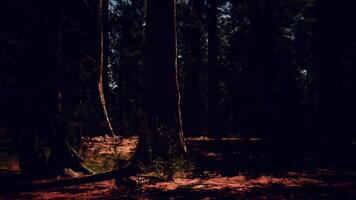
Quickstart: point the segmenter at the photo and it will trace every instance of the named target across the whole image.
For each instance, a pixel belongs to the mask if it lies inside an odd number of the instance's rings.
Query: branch
[[[2,193],[25,192],[29,192],[37,190],[41,190],[48,189],[54,187],[62,187],[90,183],[99,182],[107,180],[115,179],[119,174],[117,170],[113,170],[113,171],[97,174],[83,177],[66,179],[56,180],[43,183],[7,183],[7,184],[0,187],[0,192]]]

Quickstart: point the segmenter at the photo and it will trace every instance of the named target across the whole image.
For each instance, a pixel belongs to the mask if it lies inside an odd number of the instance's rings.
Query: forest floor
[[[147,180],[143,177],[131,177],[133,184],[128,186],[111,180],[77,185],[48,188],[34,191],[11,190],[7,191],[0,190],[0,199],[356,199],[356,170],[354,166],[353,154],[346,155],[345,152],[337,153],[324,157],[320,157],[306,153],[286,153],[285,149],[288,145],[280,146],[274,151],[259,138],[239,138],[233,137],[218,139],[212,139],[205,137],[197,137],[195,138],[187,138],[187,143],[191,159],[187,161],[181,161],[181,167],[186,170],[177,171],[173,181]],[[85,140],[83,148],[85,153],[85,164],[96,172],[103,172],[111,170],[119,160],[124,160],[130,158],[137,143],[137,137],[128,137],[118,144],[113,138],[105,137],[97,137]],[[17,158],[11,140],[0,139],[0,187],[15,183],[23,182],[34,184],[56,180],[67,179],[62,177],[48,179],[27,179],[21,176]],[[305,147],[300,147],[300,152]],[[83,176],[77,173],[78,177]]]

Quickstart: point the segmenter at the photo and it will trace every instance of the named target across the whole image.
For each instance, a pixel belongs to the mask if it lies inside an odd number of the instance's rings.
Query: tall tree
[[[8,30],[15,35],[25,31],[21,39],[23,43],[19,47],[21,58],[16,66],[25,79],[16,80],[17,84],[23,84],[22,80],[27,80],[23,90],[16,90],[10,99],[18,99],[17,106],[21,111],[21,116],[15,122],[21,129],[15,132],[19,135],[17,140],[21,169],[26,173],[33,174],[37,173],[42,174],[48,170],[60,173],[67,168],[89,172],[82,164],[82,160],[72,147],[73,139],[77,134],[77,127],[83,127],[83,123],[77,123],[78,113],[82,113],[81,104],[90,104],[97,108],[96,114],[103,114],[100,105],[98,89],[98,81],[103,74],[103,50],[103,37],[101,25],[101,14],[100,1],[90,1],[76,1],[67,6],[69,2],[57,1],[46,4],[40,1],[32,2],[24,0],[18,4],[10,6],[22,12],[26,16],[21,23],[16,23],[13,30]],[[41,148],[40,141],[47,141],[50,153],[47,159]],[[97,76],[99,71],[101,75]]]
[[[108,83],[107,80],[107,71],[108,65],[107,67],[108,61],[107,63],[108,43],[107,23],[108,7],[108,0],[97,0],[99,1],[98,12],[99,18],[98,23],[99,31],[100,50],[99,57],[99,69],[98,88],[99,92],[100,100],[103,110],[106,122],[108,126],[110,132],[113,136],[115,135],[109,116],[106,103],[105,96],[104,94],[105,90],[108,86],[104,87]],[[107,88],[106,91],[108,91]]]
[[[341,147],[345,146],[344,143],[351,136],[354,131],[352,126],[354,118],[354,105],[353,100],[354,88],[353,82],[351,78],[354,72],[354,64],[355,46],[354,37],[355,33],[354,26],[354,15],[351,10],[355,8],[355,4],[351,1],[347,0],[342,0],[336,4],[329,1],[317,1],[315,8],[318,20],[317,27],[317,40],[316,44],[317,58],[316,75],[317,101],[318,135],[323,138],[323,142]]]
[[[218,123],[216,119],[217,119],[218,95],[218,72],[219,74],[218,67],[218,43],[217,20],[217,0],[209,0],[208,3],[208,66],[209,70],[208,75],[208,111],[208,130],[209,134],[216,135],[220,135],[216,132],[218,131],[217,127]]]
[[[76,46],[79,42],[75,40],[81,33],[76,25],[75,29],[71,20],[77,19],[75,14],[81,8],[80,4],[71,4],[71,9],[64,9],[65,3],[58,1],[49,3],[22,1],[17,10],[25,10],[30,13],[27,19],[23,21],[27,26],[27,33],[24,37],[25,44],[21,45],[22,56],[29,58],[20,61],[18,67],[26,78],[25,94],[16,94],[24,97],[19,101],[17,106],[22,107],[22,111],[18,120],[16,121],[19,127],[17,141],[21,169],[23,173],[27,173],[31,175],[38,174],[42,175],[49,171],[57,173],[62,173],[67,168],[89,172],[82,164],[82,159],[69,144],[72,134],[71,130],[76,129],[71,125],[77,124],[72,121],[75,119],[74,111],[79,102],[78,100],[79,94],[78,85],[79,65],[77,62],[81,54],[80,47]],[[47,159],[40,145],[40,139],[48,141],[49,145],[50,153]],[[40,13],[42,9],[48,11],[39,15],[33,15],[33,13]],[[23,28],[19,27],[18,31],[22,32]],[[17,93],[22,93],[20,89]],[[30,51],[31,47],[35,47]],[[74,48],[67,48],[70,46]]]
[[[203,16],[204,0],[192,0],[191,16],[190,20],[192,20],[190,31],[189,40],[189,46],[191,53],[190,61],[188,65],[186,70],[184,96],[184,107],[183,118],[184,130],[185,134],[199,134],[200,97],[199,88],[200,71],[201,71],[203,55],[202,52],[202,28],[203,22],[202,20]]]
[[[143,115],[144,119],[139,142],[136,152],[136,157],[142,162],[147,163],[151,162],[153,157],[157,156],[168,160],[173,155],[185,154],[186,148],[183,136],[180,106],[180,97],[177,79],[177,51],[176,18],[175,0],[147,0],[146,10],[145,55],[145,64],[143,78],[144,99],[143,104]]]

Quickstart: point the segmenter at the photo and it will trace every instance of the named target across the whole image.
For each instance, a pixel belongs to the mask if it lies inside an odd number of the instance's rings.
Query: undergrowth
[[[157,178],[165,180],[173,178],[186,178],[190,177],[195,169],[195,162],[191,160],[185,158],[181,156],[176,156],[178,157],[175,157],[169,161],[164,161],[160,158],[155,158],[152,160],[152,164],[146,165],[138,161],[137,165],[140,169],[144,175],[148,176],[157,177]]]

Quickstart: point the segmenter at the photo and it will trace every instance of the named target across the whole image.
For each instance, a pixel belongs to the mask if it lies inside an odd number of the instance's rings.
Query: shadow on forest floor
[[[48,189],[30,192],[21,192],[0,194],[0,199],[353,199],[356,195],[356,170],[354,166],[353,152],[335,152],[323,157],[316,153],[312,154],[304,152],[302,147],[291,147],[291,145],[282,145],[277,148],[272,148],[259,138],[250,139],[228,138],[216,140],[203,137],[186,139],[194,165],[194,169],[189,177],[178,177],[170,182],[151,182],[143,181],[137,177],[130,177],[137,183],[129,186],[116,185],[114,180],[62,187],[56,187]],[[97,169],[112,167],[115,159],[127,159],[132,153],[137,142],[137,137],[125,138],[121,145],[114,144],[112,140],[101,138],[88,142],[88,152],[86,163]],[[8,184],[22,182],[30,182],[34,183],[50,181],[49,179],[39,180],[26,179],[19,174],[18,163],[15,154],[2,154],[0,158],[1,165],[0,170],[0,178],[1,184]]]

